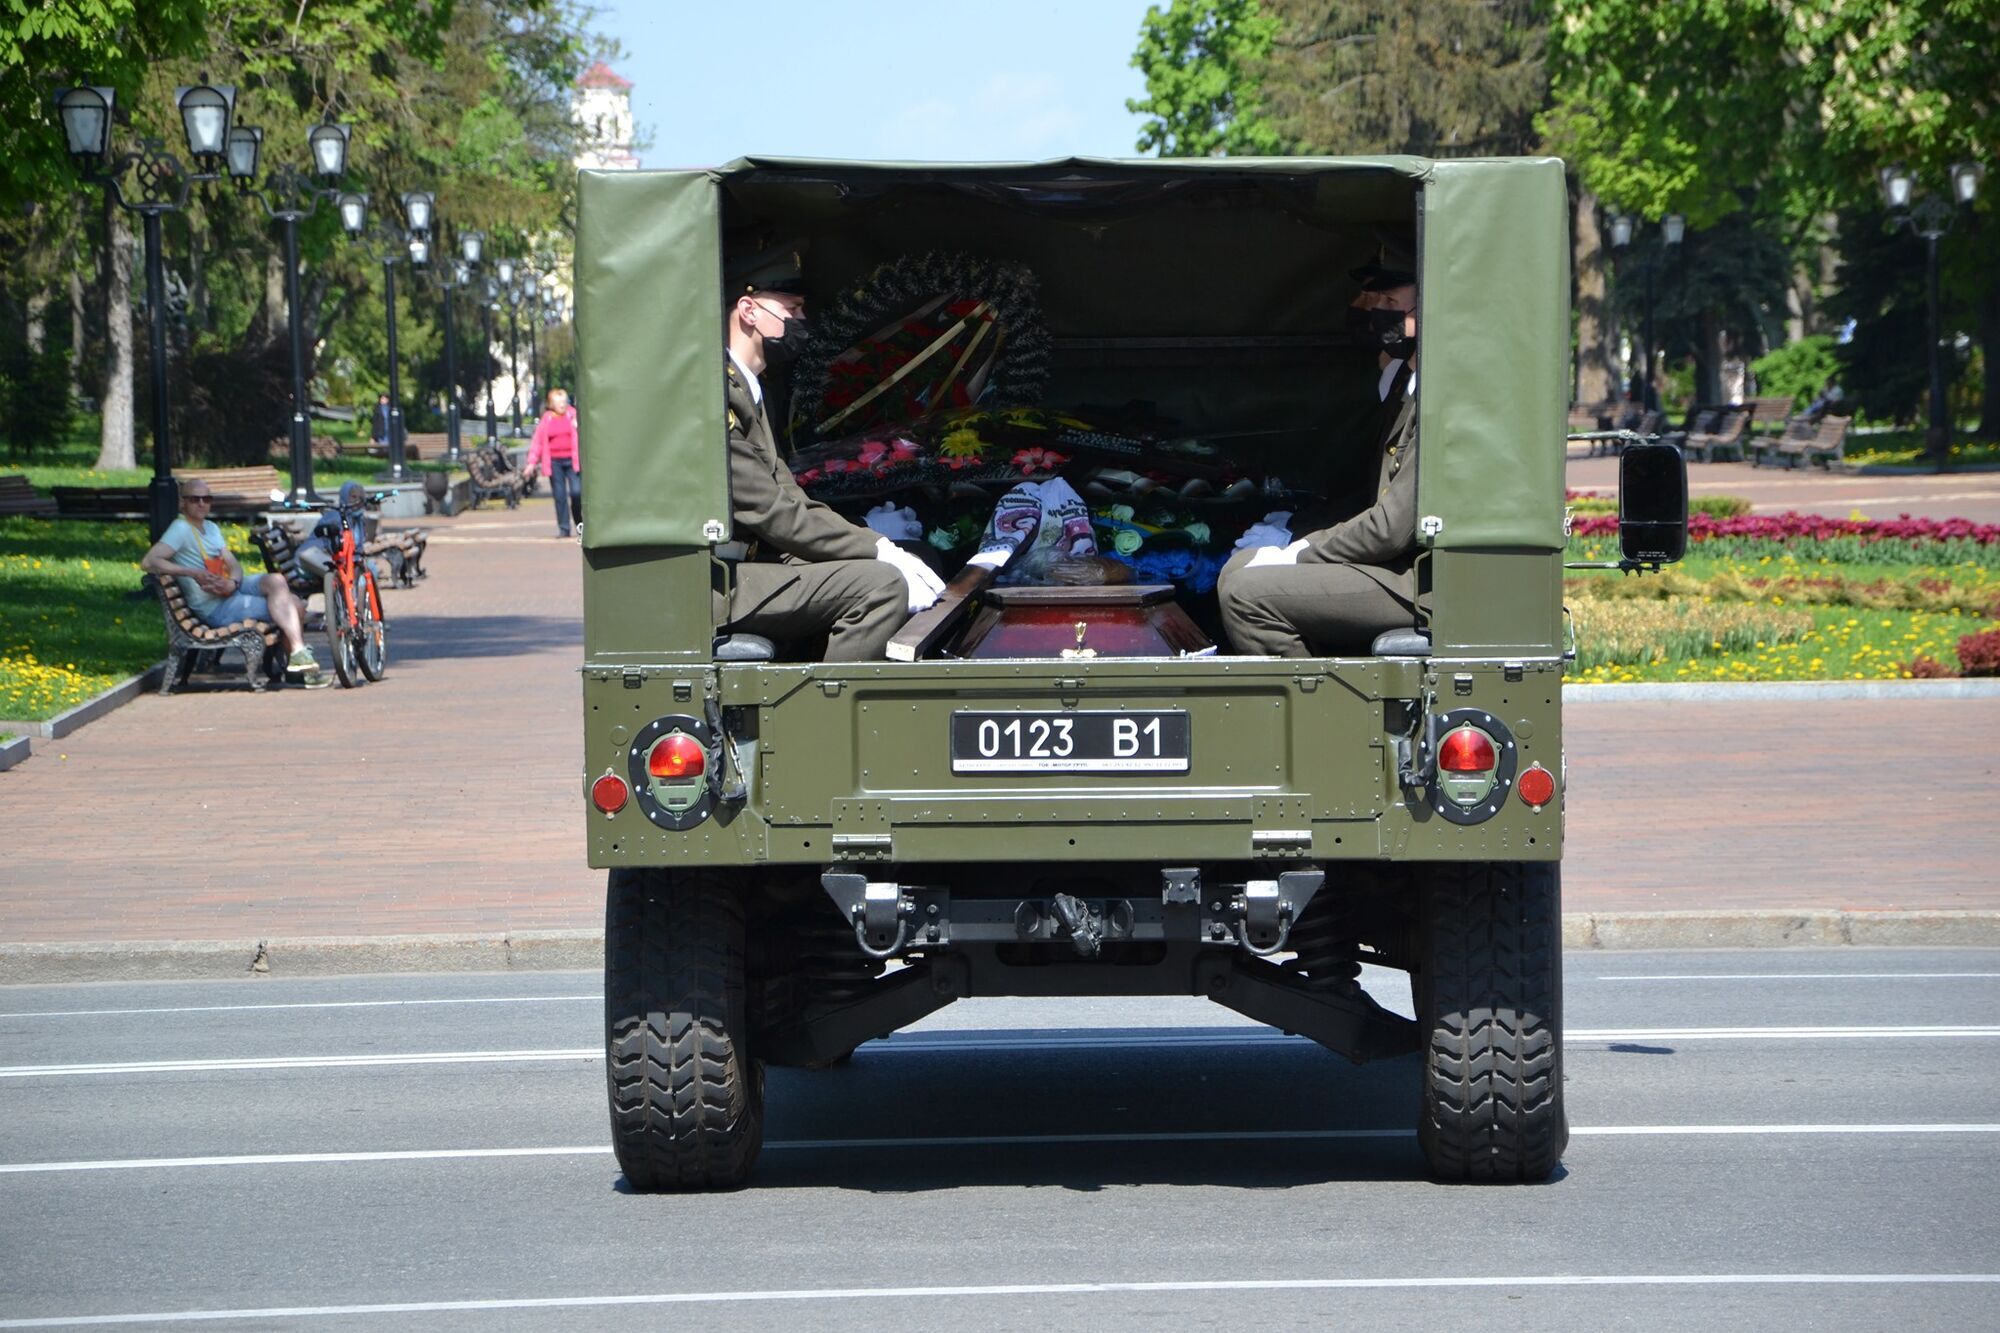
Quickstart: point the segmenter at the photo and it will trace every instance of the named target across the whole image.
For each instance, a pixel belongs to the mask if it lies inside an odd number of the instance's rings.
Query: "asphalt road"
[[[1426,1181],[1412,1137],[1414,1062],[1358,1067],[1199,1001],[968,1001],[830,1071],[772,1073],[767,1148],[753,1187],[729,1196],[628,1195],[605,1145],[596,976],[552,973],[0,988],[0,1327],[191,1321],[233,1326],[528,1329],[698,1322],[704,1327],[1324,1327],[1339,1320],[1406,1328],[1451,1319],[1492,1327],[1992,1327],[2000,1276],[2000,951],[1842,951],[1573,955],[1567,981],[1572,1145],[1557,1181],[1528,1189],[1441,1187]]]

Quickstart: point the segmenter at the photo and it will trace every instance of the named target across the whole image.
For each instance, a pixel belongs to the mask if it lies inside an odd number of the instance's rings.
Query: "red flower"
[[[1069,460],[1066,456],[1055,451],[1037,447],[1019,450],[1013,457],[1012,462],[1025,475],[1040,471],[1054,472]]]

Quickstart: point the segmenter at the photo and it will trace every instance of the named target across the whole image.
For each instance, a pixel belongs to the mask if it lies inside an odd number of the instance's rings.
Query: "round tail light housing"
[[[1548,804],[1554,797],[1556,784],[1552,773],[1537,762],[1521,773],[1516,785],[1516,789],[1521,800],[1530,806],[1538,809]]]
[[[702,776],[705,772],[706,751],[699,741],[684,732],[674,731],[657,741],[648,752],[647,769],[649,776],[656,780],[677,780]]]
[[[1438,763],[1443,772],[1460,774],[1481,774],[1491,772],[1497,765],[1497,752],[1492,738],[1484,732],[1472,726],[1461,726],[1448,734],[1440,745]]]
[[[1500,719],[1480,708],[1459,708],[1437,717],[1435,749],[1428,740],[1422,744],[1431,769],[1426,795],[1433,813],[1456,825],[1480,824],[1497,814],[1514,787],[1518,751],[1511,731]]]
[[[591,799],[595,808],[607,815],[615,814],[624,807],[630,797],[630,789],[623,779],[612,773],[605,773],[596,779],[591,788]]]

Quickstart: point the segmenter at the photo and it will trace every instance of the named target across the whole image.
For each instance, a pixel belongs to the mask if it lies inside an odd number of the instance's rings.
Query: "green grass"
[[[1768,637],[1736,650],[1689,651],[1677,644],[1676,651],[1637,655],[1637,659],[1584,666],[1566,673],[1568,679],[1582,683],[1631,682],[1792,681],[1907,678],[1907,664],[1919,656],[1931,658],[1958,674],[1956,645],[1960,637],[1991,628],[1994,622],[1978,616],[1928,612],[1879,612],[1849,607],[1813,606],[1798,609],[1812,619],[1811,627],[1791,638]],[[1588,644],[1588,617],[1580,611],[1579,637]]]
[[[1849,435],[1844,452],[1847,464],[1859,466],[1928,467],[1930,462],[1924,451],[1924,432],[1920,430],[1895,430]],[[1950,464],[1959,466],[2000,464],[2000,441],[1976,439],[1955,431],[1950,452]]]
[[[0,452],[0,473],[24,473],[32,486],[45,492],[52,486],[144,486],[152,475],[148,440],[142,425],[138,444],[140,466],[132,469],[95,470],[100,447],[98,417],[80,415],[76,425],[64,439],[46,444],[19,456]],[[360,455],[314,462],[313,474],[318,490],[322,481],[336,484],[349,479],[368,482],[386,467],[386,460]],[[317,433],[331,435],[345,443],[366,442],[366,424],[350,426],[322,422],[316,423]],[[413,471],[446,470],[443,462],[430,458],[407,465]],[[287,461],[273,460],[279,472],[288,478],[291,472]],[[483,434],[466,434],[467,441],[483,442]]]
[[[149,544],[143,524],[0,518],[0,676],[0,718],[35,722],[57,715],[162,660],[166,636],[157,599],[151,592],[139,598],[139,560]],[[231,544],[248,570],[262,567],[243,525],[223,525]]]

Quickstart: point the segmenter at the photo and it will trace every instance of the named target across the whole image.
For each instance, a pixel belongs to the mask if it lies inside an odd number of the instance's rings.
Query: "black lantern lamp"
[[[1644,263],[1644,288],[1642,365],[1643,387],[1641,406],[1647,410],[1657,409],[1658,403],[1653,364],[1654,336],[1653,332],[1655,255],[1647,253]],[[1623,250],[1633,242],[1639,221],[1631,215],[1613,212],[1608,220],[1612,248]],[[1682,214],[1666,214],[1661,220],[1662,240],[1667,247],[1679,247],[1685,236],[1686,220]]]
[[[435,207],[435,195],[427,191],[410,191],[401,195],[401,202],[410,232],[427,237],[432,230]]]
[[[233,86],[204,84],[176,88],[175,98],[190,156],[206,170],[212,170],[222,157],[228,144],[230,127],[236,90]]]
[[[64,130],[69,153],[82,164],[94,163],[106,156],[109,150],[109,134],[116,92],[110,87],[79,86],[59,89],[56,96],[57,107]]]
[[[242,187],[247,187],[257,175],[260,163],[263,132],[261,128],[233,125],[229,132],[225,153],[225,162],[228,175]]]
[[[476,265],[480,263],[483,250],[484,237],[482,232],[474,230],[462,232],[459,237],[461,258],[468,265]]]
[[[1614,248],[1623,249],[1632,242],[1634,219],[1629,215],[1621,213],[1612,213],[1609,218],[1609,227],[1611,238],[1611,243]]]
[[[335,123],[329,120],[313,128],[308,135],[308,145],[314,170],[317,174],[330,180],[338,178],[344,174],[351,130],[348,126]]]
[[[1662,233],[1665,244],[1669,246],[1679,246],[1683,241],[1686,225],[1684,216],[1679,214],[1668,214],[1662,220]]]
[[[428,265],[430,254],[430,243],[428,238],[422,235],[411,235],[408,240],[408,253],[411,264],[418,269]]]
[[[1953,198],[1958,203],[1968,207],[1974,202],[1985,175],[1984,164],[1974,161],[1963,161],[1953,165],[1950,171]]]
[[[364,192],[342,192],[336,199],[336,209],[343,231],[350,236],[359,236],[366,230],[370,195]]]
[[[496,275],[501,288],[509,288],[513,284],[515,271],[515,261],[510,258],[501,258],[496,264]]]
[[[1882,167],[1878,171],[1878,180],[1886,206],[1894,213],[1909,209],[1914,195],[1914,176],[1901,162]]]

